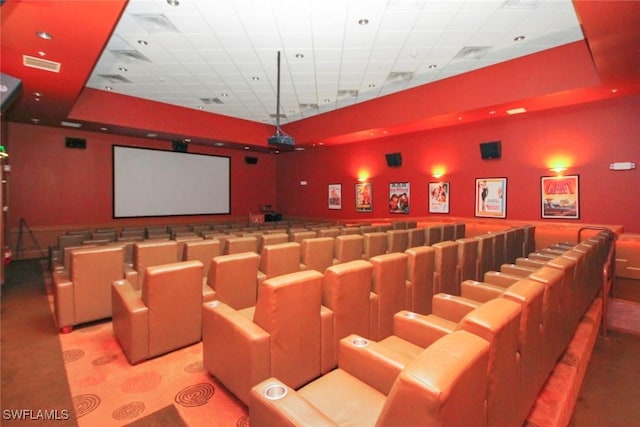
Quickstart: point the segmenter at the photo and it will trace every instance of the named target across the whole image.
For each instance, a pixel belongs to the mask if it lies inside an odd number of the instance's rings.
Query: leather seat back
[[[322,274],[313,270],[283,275],[265,280],[259,288],[257,301],[254,314],[254,322],[270,334],[270,356],[271,374],[295,389],[321,374],[321,322]]]

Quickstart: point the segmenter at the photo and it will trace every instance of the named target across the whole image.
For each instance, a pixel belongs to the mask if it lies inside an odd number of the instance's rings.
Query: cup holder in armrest
[[[205,304],[209,307],[215,308],[221,305],[221,302],[217,300],[215,300],[207,303]]]
[[[353,346],[358,347],[364,347],[368,346],[369,342],[367,339],[363,338],[354,338],[351,342]]]
[[[263,392],[265,398],[271,400],[277,400],[283,398],[287,393],[287,389],[284,385],[280,384],[272,384],[267,386]]]

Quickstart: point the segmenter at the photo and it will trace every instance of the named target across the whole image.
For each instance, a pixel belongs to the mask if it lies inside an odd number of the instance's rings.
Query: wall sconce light
[[[559,166],[558,167],[554,167],[549,169],[557,175],[557,176],[561,176],[566,172],[568,168],[567,167],[563,167]]]
[[[632,170],[636,167],[635,163],[631,162],[614,162],[616,163],[611,163],[609,167],[611,171],[612,170],[617,171]]]
[[[445,175],[446,171],[445,167],[441,166],[435,166],[432,170],[432,177],[436,179],[440,179],[441,178]]]
[[[358,182],[367,182],[369,178],[369,172],[365,170],[362,170],[358,172],[358,179],[357,177]]]

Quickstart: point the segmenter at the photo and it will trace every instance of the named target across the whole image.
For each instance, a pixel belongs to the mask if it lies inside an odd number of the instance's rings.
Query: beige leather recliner
[[[114,244],[107,246],[77,248],[69,251],[69,268],[52,275],[54,290],[54,306],[55,316],[58,327],[63,333],[71,332],[73,326],[87,322],[111,317],[112,313],[111,294],[111,282],[124,278],[124,250],[122,246]]]
[[[214,299],[218,300],[237,310],[255,306],[256,302],[259,283],[264,280],[264,276],[258,269],[260,262],[260,256],[252,252],[246,252],[242,253],[216,256],[212,259],[207,278],[207,283],[214,293]]]
[[[315,270],[324,273],[325,270],[333,264],[334,246],[334,238],[328,237],[317,237],[302,240],[301,245],[301,269],[306,270]]]
[[[489,345],[485,340],[465,331],[457,331],[437,341],[404,367],[395,366],[369,350],[367,341],[354,335],[343,339],[341,345],[339,368],[297,390],[284,384],[277,378],[269,378],[252,388],[249,409],[252,427],[291,426],[341,426],[345,425],[390,427],[395,426],[467,426],[486,427],[484,392],[487,387],[487,372]]]
[[[272,376],[276,376],[290,387],[297,388],[321,375],[322,329],[321,303],[322,293],[322,273],[312,270],[278,276],[266,280],[259,286],[257,302],[254,307],[238,310],[218,301],[203,304],[203,362],[206,369],[242,402],[248,404],[250,391],[253,386]]]
[[[134,364],[200,341],[202,327],[202,263],[198,261],[186,261],[176,263],[147,267],[140,291],[136,290],[127,280],[119,280],[112,283],[113,325],[114,334],[130,363]]]

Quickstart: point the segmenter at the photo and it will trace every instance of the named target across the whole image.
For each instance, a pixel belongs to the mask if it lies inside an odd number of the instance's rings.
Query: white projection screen
[[[192,215],[230,214],[230,158],[228,157],[120,146],[113,145],[113,218],[120,218],[162,216]]]

